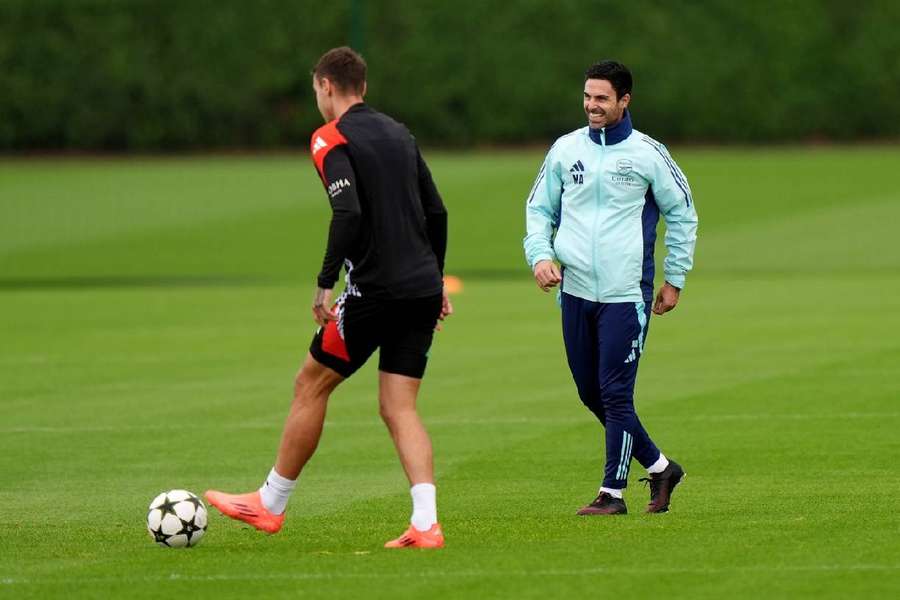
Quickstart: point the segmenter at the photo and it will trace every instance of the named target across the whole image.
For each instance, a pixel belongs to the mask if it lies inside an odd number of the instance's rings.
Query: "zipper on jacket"
[[[602,176],[600,176],[598,181],[594,182],[595,188],[595,213],[592,231],[592,255],[595,299],[599,302],[600,296],[599,275],[597,269],[598,262],[597,257],[597,233],[600,209],[600,202],[602,186]],[[605,127],[600,130],[601,148],[601,159],[598,165],[598,171],[602,172],[599,168],[605,154]]]

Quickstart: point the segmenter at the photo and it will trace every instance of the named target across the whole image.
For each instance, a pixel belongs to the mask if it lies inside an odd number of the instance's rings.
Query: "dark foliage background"
[[[541,142],[580,123],[582,74],[589,62],[612,56],[630,65],[636,77],[633,110],[638,127],[668,141],[755,142],[892,138],[900,132],[900,2],[861,0],[852,5],[832,0],[736,2],[724,0],[681,1],[639,0],[624,2],[561,0],[356,1],[224,0],[1,0],[0,5],[0,149],[160,150],[304,146],[320,119],[311,93],[309,70],[323,50],[349,42],[361,47],[370,65],[370,103],[406,122],[423,142],[445,145]]]

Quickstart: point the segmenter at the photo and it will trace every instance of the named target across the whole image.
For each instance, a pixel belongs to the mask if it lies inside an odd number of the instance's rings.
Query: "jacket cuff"
[[[554,256],[547,254],[541,254],[536,257],[530,262],[530,266],[533,271],[536,264],[541,261],[545,260],[549,260],[551,261],[556,260]]]
[[[666,274],[665,281],[680,290],[684,288],[685,283],[686,279],[685,275],[681,274],[676,275],[674,274]]]

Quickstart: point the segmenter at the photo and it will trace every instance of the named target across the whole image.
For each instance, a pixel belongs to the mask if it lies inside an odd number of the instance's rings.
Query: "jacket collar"
[[[605,145],[614,145],[620,143],[630,136],[633,129],[629,109],[625,109],[623,117],[619,122],[612,126],[599,129],[589,128],[589,135],[592,141],[598,144]]]

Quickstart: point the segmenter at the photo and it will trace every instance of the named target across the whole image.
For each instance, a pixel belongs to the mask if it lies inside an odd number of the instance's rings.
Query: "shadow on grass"
[[[93,289],[112,288],[168,288],[191,287],[232,287],[256,285],[301,283],[293,279],[258,276],[188,275],[110,275],[108,276],[71,276],[0,279],[0,292],[8,291]],[[530,275],[526,269],[469,269],[457,270],[452,273],[465,280],[490,281],[499,281],[530,280]]]
[[[229,287],[255,285],[273,283],[274,279],[259,277],[239,276],[119,276],[78,276],[47,278],[24,278],[0,279],[0,292],[9,291],[92,289],[99,288],[168,288],[191,287]]]

